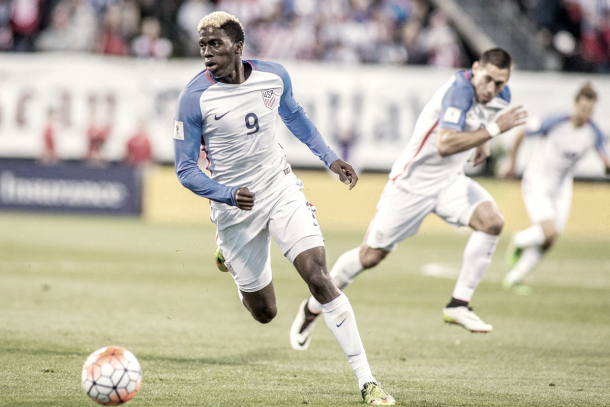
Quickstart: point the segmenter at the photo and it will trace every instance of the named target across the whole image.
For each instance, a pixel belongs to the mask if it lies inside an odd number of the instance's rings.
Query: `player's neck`
[[[235,69],[231,71],[229,75],[215,79],[219,82],[230,84],[240,84],[246,81],[249,77],[252,71],[252,68],[249,63],[245,63],[240,60],[235,64]]]
[[[583,120],[575,116],[572,116],[571,121],[573,125],[574,128],[579,128],[586,124],[586,121]]]

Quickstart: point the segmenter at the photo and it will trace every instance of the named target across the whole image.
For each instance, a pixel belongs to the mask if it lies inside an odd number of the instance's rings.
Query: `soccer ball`
[[[120,405],[127,402],[135,396],[140,387],[142,379],[142,373],[140,365],[136,358],[131,352],[124,348],[119,346],[108,346],[97,350],[90,355],[85,362],[82,371],[82,385],[83,389],[92,400],[101,405]]]

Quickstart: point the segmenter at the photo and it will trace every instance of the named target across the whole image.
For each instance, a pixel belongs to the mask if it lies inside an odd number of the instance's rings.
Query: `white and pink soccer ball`
[[[97,350],[90,355],[85,362],[82,371],[82,385],[83,389],[92,400],[101,405],[120,405],[125,403],[133,398],[139,390],[142,379],[142,373],[140,365],[136,358],[131,352],[124,348],[119,346],[108,346]]]

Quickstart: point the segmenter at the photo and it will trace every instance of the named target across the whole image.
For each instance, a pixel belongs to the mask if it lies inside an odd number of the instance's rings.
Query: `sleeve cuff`
[[[336,161],[340,159],[336,153],[331,149],[329,149],[321,158],[329,169],[331,165],[331,164]]]

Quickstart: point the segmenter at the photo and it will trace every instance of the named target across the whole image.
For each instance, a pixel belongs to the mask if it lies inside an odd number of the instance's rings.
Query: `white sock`
[[[470,301],[476,288],[480,282],[484,273],[489,265],[499,239],[499,235],[493,235],[478,231],[474,231],[468,241],[464,251],[462,267],[455,287],[453,293],[453,297],[465,301]]]
[[[523,248],[531,246],[537,246],[542,245],[545,241],[545,237],[544,232],[540,224],[534,224],[528,228],[518,232],[514,235],[513,240],[514,244],[519,248]]]
[[[322,305],[322,310],[327,327],[331,330],[347,357],[357,377],[360,389],[364,388],[364,384],[375,380],[371,372],[357,327],[353,311],[350,303],[345,294],[341,295],[329,303]]]
[[[540,246],[535,246],[524,249],[518,261],[506,276],[505,280],[511,283],[515,283],[523,281],[527,274],[529,274],[541,260],[544,254],[544,253]]]
[[[342,290],[351,284],[356,276],[364,269],[359,256],[360,248],[355,248],[341,255],[335,263],[330,272],[330,276],[332,277],[333,281],[338,288]],[[322,311],[322,306],[313,296],[309,298],[308,307],[311,312],[318,314]]]

